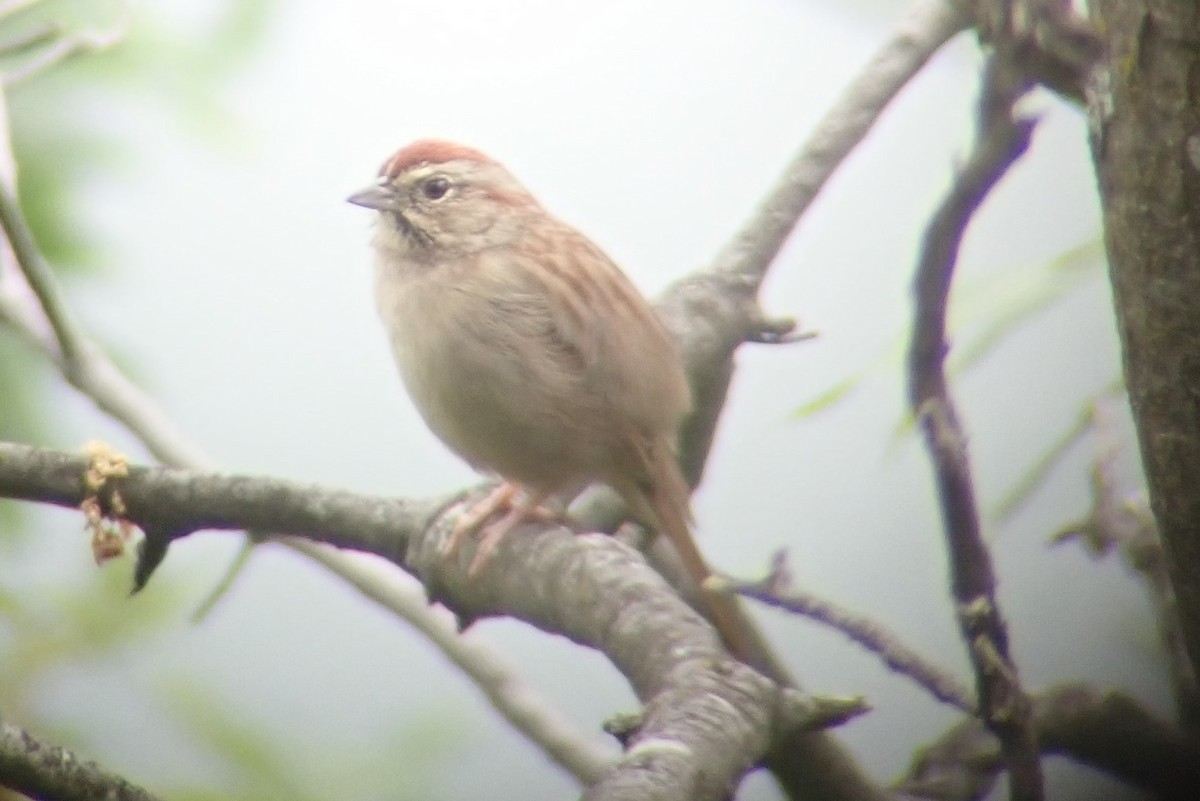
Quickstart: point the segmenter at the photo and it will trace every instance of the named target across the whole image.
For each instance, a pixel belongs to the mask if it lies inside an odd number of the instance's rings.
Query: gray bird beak
[[[382,211],[401,211],[403,207],[401,200],[390,186],[374,185],[354,194],[347,198],[347,202],[367,208]]]

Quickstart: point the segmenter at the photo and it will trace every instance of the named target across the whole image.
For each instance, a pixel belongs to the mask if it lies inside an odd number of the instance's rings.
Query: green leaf
[[[800,419],[812,416],[835,405],[857,388],[868,375],[868,371],[864,371],[848,377],[836,383],[810,400],[804,403],[793,412],[793,417]]]
[[[992,511],[990,516],[998,523],[1008,522],[1043,483],[1047,477],[1074,445],[1090,431],[1093,424],[1095,404],[1102,398],[1119,395],[1125,392],[1123,381],[1117,380],[1108,386],[1101,395],[1088,400],[1074,423],[1063,432],[1043,451],[1023,474],[1003,495]]]
[[[257,544],[251,536],[245,536],[242,544],[230,565],[221,579],[208,595],[198,606],[190,617],[190,621],[194,626],[203,622],[216,606],[228,593],[232,588],[236,580],[244,571]]]
[[[961,281],[954,287],[950,312],[950,329],[955,344],[950,353],[949,369],[954,372],[965,371],[977,365],[1022,324],[1080,288],[1084,283],[1102,276],[1105,263],[1102,242],[1098,238],[1069,249],[1047,263],[1024,265],[971,281]]]

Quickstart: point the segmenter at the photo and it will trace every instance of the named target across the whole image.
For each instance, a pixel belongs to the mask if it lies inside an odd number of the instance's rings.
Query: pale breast
[[[398,273],[394,262],[377,265],[377,302],[406,388],[430,429],[470,464],[521,482],[546,487],[596,478],[597,451],[603,448],[596,431],[594,402],[582,389],[580,368],[545,346],[546,316],[538,300],[499,281],[464,280],[450,264]]]

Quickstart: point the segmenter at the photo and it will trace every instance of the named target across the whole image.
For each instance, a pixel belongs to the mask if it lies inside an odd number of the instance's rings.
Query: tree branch
[[[35,248],[22,250],[23,258],[12,258],[12,277],[31,283],[40,282],[41,293],[21,294],[15,281],[0,281],[0,321],[59,368],[65,378],[102,411],[126,427],[157,459],[169,465],[203,468],[210,462],[176,427],[158,404],[120,370],[104,351],[88,339],[70,316],[54,277],[47,269],[39,252]],[[477,644],[470,648],[471,670],[465,670],[467,677],[488,682],[480,686],[501,712],[525,736],[536,743],[583,784],[596,779],[600,757],[588,737],[578,736],[570,743],[567,729],[549,702],[538,708],[538,695],[507,668],[493,651]],[[292,539],[282,544],[316,560],[370,598],[426,633],[439,630],[441,623],[428,607],[398,603],[382,581],[346,554],[323,550],[311,543]],[[50,299],[51,308],[62,310],[55,318],[67,341],[74,342],[79,359],[69,369],[53,339],[39,323],[50,317],[45,306],[35,307],[29,301],[39,296]],[[8,239],[32,240],[20,209],[9,207],[10,215],[0,215]],[[434,637],[452,663],[460,664],[465,653],[447,646],[448,638]]]
[[[1163,801],[1188,801],[1200,797],[1200,746],[1182,730],[1153,716],[1130,697],[1120,692],[1101,693],[1083,684],[1069,684],[1040,693],[1033,698],[1034,721],[1040,746],[1046,755],[1063,754],[1145,790]],[[986,796],[1006,763],[999,741],[975,718],[961,722],[918,753],[906,777],[897,782],[897,789],[909,794],[941,801],[969,801]]]
[[[769,267],[804,212],[842,162],[864,138],[885,108],[948,40],[969,27],[971,20],[966,3],[953,0],[916,0],[893,35],[846,88],[832,109],[826,114],[745,225],[719,253],[709,271],[742,280],[755,294]]]
[[[966,447],[966,438],[949,393],[943,364],[947,349],[945,329],[949,290],[961,241],[968,223],[988,192],[1027,148],[1034,124],[1031,120],[1013,118],[1013,106],[1025,89],[997,56],[988,65],[975,145],[959,176],[927,228],[915,282],[916,304],[909,360],[909,393],[913,415],[920,421],[934,468],[950,562],[952,593],[959,610],[960,627],[974,667],[981,714],[988,728],[999,737],[1010,772],[1010,786],[1013,800],[1036,801],[1043,796],[1040,762],[1030,718],[1029,702],[1021,688],[1009,652],[1007,631],[998,606],[990,555],[983,540]]]
[[[84,760],[62,747],[49,744],[11,724],[0,722],[0,784],[32,798],[59,801],[95,801],[100,798],[109,801],[157,801],[157,797],[130,783],[121,777],[106,771],[93,762]]]
[[[77,55],[101,51],[109,48],[123,41],[128,31],[131,15],[130,7],[125,3],[122,7],[119,18],[108,32],[82,32],[62,34],[46,47],[18,67],[4,73],[0,78],[5,88],[11,88]]]
[[[613,750],[582,731],[564,715],[559,714],[554,704],[505,663],[501,656],[479,642],[464,637],[448,615],[432,615],[424,588],[414,581],[400,583],[394,575],[385,575],[367,563],[350,565],[357,570],[348,570],[347,562],[354,558],[353,554],[339,553],[310,540],[292,539],[287,545],[343,577],[360,592],[408,622],[425,636],[478,687],[495,709],[518,731],[524,733],[544,750],[549,758],[564,768],[583,785],[595,784],[617,762]]]
[[[403,565],[402,553],[409,539],[419,534],[440,508],[438,503],[365,496],[277,479],[203,473],[181,468],[131,466],[125,479],[110,478],[99,499],[103,509],[110,510],[113,491],[119,491],[125,507],[124,518],[142,527],[149,537],[173,539],[204,529],[237,530],[268,527],[278,533],[304,536],[341,547],[349,547],[376,554]],[[88,495],[83,473],[89,468],[89,457],[11,443],[0,443],[0,496],[78,508]]]
[[[1103,45],[1089,21],[1078,13],[1071,2],[1064,0],[984,0],[975,4],[976,27],[982,42],[994,44],[1010,52],[1013,61],[1029,79],[1082,104],[1084,99],[1084,89],[1089,73],[1103,53]]]
[[[25,278],[45,316],[50,325],[58,347],[58,357],[65,374],[69,374],[77,371],[82,360],[81,353],[83,348],[78,326],[71,318],[69,310],[54,280],[53,275],[34,242],[33,236],[19,209],[15,196],[4,183],[0,181],[0,221],[10,246]]]
[[[779,323],[766,321],[755,300],[758,285],[788,232],[835,168],[865,134],[888,101],[946,40],[967,23],[961,0],[918,0],[907,22],[852,85],[811,138],[769,198],[708,273],[682,282],[671,290],[659,308],[681,341],[698,408],[683,432],[684,467],[695,482],[699,478],[732,373],[732,352],[742,341],[760,339],[763,329],[779,335]],[[879,791],[861,773],[845,751],[820,734],[807,734],[795,741],[784,738],[768,762],[793,797],[805,795],[849,799],[879,798]],[[165,418],[155,417],[152,403],[141,409],[136,402],[148,400],[116,370],[98,370],[112,365],[103,354],[89,354],[89,374],[73,377],[72,382],[122,422],[158,440],[148,443],[158,457],[175,464],[203,464]]]
[[[59,33],[59,29],[55,25],[45,24],[15,34],[5,39],[0,39],[0,58],[11,56],[48,43],[54,40]]]
[[[950,673],[931,663],[875,621],[793,586],[780,554],[770,574],[763,580],[751,582],[721,577],[712,582],[719,589],[730,591],[792,613],[804,616],[837,630],[881,658],[886,667],[913,680],[939,701],[950,704],[971,715],[977,711],[970,691]]]
[[[1164,545],[1187,650],[1193,669],[1200,665],[1200,512],[1200,314],[1196,313],[1200,286],[1200,106],[1195,79],[1200,72],[1200,23],[1195,2],[1100,1],[1088,4],[1106,38],[1107,56],[1093,73],[1088,94],[1093,156],[1099,180],[1110,274],[1126,379],[1154,516]]]
[[[1117,461],[1120,449],[1106,405],[1096,400],[1087,428],[1095,440],[1095,459],[1091,472],[1092,506],[1084,518],[1069,525],[1055,535],[1053,542],[1079,541],[1093,557],[1102,557],[1116,548],[1122,562],[1139,577],[1148,594],[1155,617],[1160,639],[1167,655],[1179,720],[1192,731],[1200,727],[1200,691],[1192,664],[1188,657],[1176,599],[1162,542],[1144,494],[1122,492],[1117,476]]]
[[[629,680],[645,706],[642,722],[621,762],[588,791],[588,798],[611,798],[618,788],[659,783],[676,789],[673,798],[723,798],[765,752],[779,728],[781,710],[795,706],[795,695],[728,657],[711,626],[680,599],[636,551],[607,535],[575,535],[560,527],[526,526],[497,551],[479,576],[467,576],[473,542],[454,560],[444,559],[444,547],[457,513],[442,500],[419,502],[365,496],[282,480],[203,473],[175,468],[130,466],[125,477],[108,479],[95,499],[107,510],[119,492],[125,518],[145,528],[148,537],[176,538],[197,530],[261,528],[380,555],[415,573],[433,596],[469,621],[483,615],[507,614],[605,652]],[[90,496],[82,476],[89,466],[87,457],[0,442],[0,496],[75,507]]]

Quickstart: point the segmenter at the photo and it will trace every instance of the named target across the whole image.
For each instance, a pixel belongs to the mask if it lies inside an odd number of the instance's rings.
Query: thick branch
[[[405,543],[423,529],[439,508],[437,503],[364,496],[276,479],[202,473],[185,469],[131,466],[127,478],[110,480],[108,492],[118,488],[126,508],[125,517],[143,528],[150,537],[173,539],[203,529],[243,530],[269,528],[277,533],[304,536],[326,543],[374,553],[394,561],[401,561]],[[88,457],[10,443],[0,443],[0,496],[77,508],[87,496],[83,478],[88,465]]]
[[[127,427],[156,458],[175,466],[204,467],[208,460],[178,429],[152,398],[135,385],[100,348],[86,338],[66,311],[61,292],[33,244],[20,209],[9,206],[0,218],[8,239],[24,243],[1,268],[12,266],[10,281],[0,274],[0,320],[60,369],[67,380],[107,414]],[[438,616],[428,606],[410,601],[351,556],[303,540],[289,539],[283,544],[321,563],[324,567],[431,638],[468,677],[476,681],[501,714],[583,784],[595,782],[612,761],[601,749],[593,746],[591,738],[571,730],[551,703],[544,700],[487,648],[449,635]],[[55,329],[65,341],[72,342],[79,359],[69,362],[61,357],[62,349],[55,342]],[[39,291],[21,292],[16,279],[22,276]],[[5,173],[12,174],[11,162],[7,160]]]
[[[982,42],[995,43],[1011,52],[1013,60],[1030,79],[1077,102],[1082,102],[1088,73],[1102,54],[1102,44],[1089,22],[1077,12],[1073,3],[1062,0],[981,0],[975,3],[977,27]]]
[[[724,247],[708,271],[688,277],[671,288],[656,307],[679,341],[692,386],[696,409],[681,431],[681,462],[691,483],[699,483],[732,376],[734,351],[742,342],[762,340],[762,330],[776,327],[765,320],[756,300],[759,286],[786,239],[833,172],[865,136],[883,110],[940,46],[967,26],[970,18],[958,0],[918,0],[899,29],[850,85],[802,147],[781,178],[732,241]],[[847,753],[824,735],[811,733],[780,740],[767,762],[792,798],[880,799],[880,791],[864,777]],[[610,497],[587,510],[585,518],[599,527],[612,528],[621,517]],[[759,666],[779,682],[794,683],[782,666],[768,652]]]
[[[913,336],[909,357],[911,407],[922,426],[934,466],[950,563],[952,592],[959,609],[960,625],[974,668],[981,716],[1002,743],[1010,771],[1012,798],[1033,801],[1042,797],[1040,761],[1030,720],[1029,703],[1020,686],[1009,652],[1007,631],[998,606],[990,555],[982,536],[966,445],[966,437],[950,396],[944,369],[948,296],[959,247],[968,223],[988,192],[1027,148],[1034,122],[1013,117],[1013,106],[1022,91],[1002,69],[1002,62],[993,57],[988,68],[975,148],[927,230],[915,283],[916,304]]]
[[[49,744],[10,724],[0,722],[0,784],[32,798],[59,801],[95,801],[100,798],[109,801],[157,801],[156,797],[116,775],[108,772],[93,762],[83,760],[64,748]]]
[[[732,352],[741,341],[762,340],[762,330],[779,331],[778,323],[765,321],[755,299],[757,288],[785,237],[834,169],[866,133],[882,109],[942,43],[965,25],[964,4],[956,0],[919,0],[907,22],[854,83],[811,138],[774,191],[710,273],[676,287],[659,307],[682,341],[698,408],[683,434],[685,466],[694,480],[698,479],[732,373]],[[195,454],[136,388],[101,354],[89,353],[86,372],[66,371],[71,381],[104,409],[145,437],[159,458],[177,464],[196,464]],[[877,798],[879,792],[864,778],[844,752],[820,734],[808,734],[799,742],[783,741],[768,762],[793,796],[816,795],[826,798]],[[722,307],[722,314],[708,315],[714,305]]]
[[[1107,57],[1095,73],[1089,94],[1093,152],[1101,188],[1107,250],[1127,385],[1153,510],[1168,558],[1186,645],[1193,666],[1200,665],[1200,487],[1200,286],[1200,98],[1196,76],[1200,74],[1200,9],[1195,2],[1124,0],[1090,4],[1107,38]]]
[[[1034,721],[1038,731],[1038,740],[1045,754],[1063,754],[1145,790],[1164,801],[1189,801],[1200,797],[1200,745],[1179,728],[1152,715],[1131,698],[1119,692],[1101,693],[1085,685],[1069,684],[1034,696]],[[898,788],[913,795],[947,801],[964,801],[984,797],[1006,765],[998,740],[976,719],[966,719],[921,751]]]
[[[71,382],[104,410],[128,426],[161,460],[180,465],[203,465],[205,461],[143,392],[128,380],[103,352],[88,343],[79,331],[72,328],[69,335],[83,343],[83,357],[76,369],[68,369],[53,347],[30,323],[31,317],[15,296],[0,295],[0,316],[57,363]],[[850,799],[878,798],[878,792],[833,741],[816,731],[782,738],[770,765],[793,795],[803,795],[805,787],[825,784],[840,791],[838,797]],[[212,510],[219,519],[180,519],[167,507],[145,516],[153,536],[147,541],[163,549],[171,537],[188,529],[189,525],[227,523],[236,516],[228,508]],[[465,600],[455,608],[465,617],[509,612],[513,609],[486,596],[476,598],[473,605]],[[371,531],[327,532],[325,541],[357,545],[362,548],[386,547],[386,533],[374,543],[352,540]],[[556,608],[553,594],[537,593],[528,585],[513,589],[518,593],[527,593],[529,604],[545,603],[546,615]],[[280,519],[272,512],[254,513],[251,509],[243,524],[252,519],[265,531],[278,531]],[[324,561],[355,586],[360,586],[352,567],[332,554]],[[740,316],[746,306],[728,306],[725,322],[740,331],[748,328]],[[560,731],[547,716],[541,722],[521,729],[526,735],[536,740],[540,731]],[[516,563],[513,575],[525,575],[525,571],[540,569],[536,551],[529,563]],[[687,342],[695,330],[681,318],[675,331]],[[518,724],[530,723],[530,710],[527,704],[520,712],[509,717]],[[723,392],[709,395],[714,419],[724,399]],[[550,752],[555,752],[562,744],[537,741]],[[733,347],[720,355],[727,371]],[[702,459],[707,446],[691,448]],[[556,565],[544,575],[562,575]],[[69,483],[66,490],[58,488],[59,495],[74,492]],[[301,528],[312,522],[292,519]],[[261,485],[258,490],[270,495],[272,489]],[[343,534],[350,539],[339,542],[334,534]],[[306,511],[298,508],[291,513],[303,517]],[[586,752],[586,744],[579,743],[576,750]],[[316,500],[317,505],[330,501],[323,497]],[[557,631],[552,621],[545,628]],[[716,286],[709,289],[720,299]],[[188,497],[191,489],[178,493]],[[416,525],[410,518],[405,525]],[[803,747],[805,756],[796,754]]]
[[[120,494],[126,517],[146,529],[149,537],[174,538],[202,528],[238,529],[261,528],[381,555],[416,573],[433,595],[467,619],[486,614],[508,614],[604,651],[627,677],[645,704],[644,719],[620,765],[589,790],[590,798],[608,798],[616,787],[663,781],[681,798],[723,798],[766,750],[774,735],[782,697],[779,687],[726,655],[712,627],[687,606],[637,552],[608,536],[575,536],[563,529],[529,525],[497,551],[480,576],[467,577],[472,545],[451,562],[442,556],[454,513],[438,514],[445,502],[415,502],[363,496],[285,481],[133,466],[126,477],[109,479],[98,500],[110,507],[114,492]],[[85,457],[13,444],[0,444],[0,496],[76,507],[88,495],[82,477],[89,464]]]

